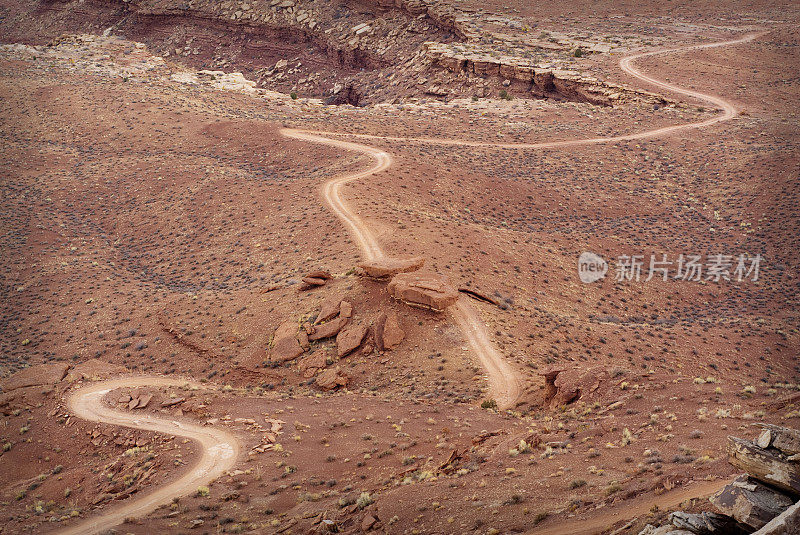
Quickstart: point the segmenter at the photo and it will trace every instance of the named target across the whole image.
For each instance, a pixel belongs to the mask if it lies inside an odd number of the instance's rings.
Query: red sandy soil
[[[144,411],[223,427],[238,436],[243,450],[236,468],[210,485],[208,496],[190,495],[118,528],[126,533],[184,532],[200,519],[199,532],[306,532],[324,516],[353,533],[370,514],[384,533],[512,533],[535,529],[566,532],[583,520],[592,532],[629,523],[629,534],[678,506],[670,493],[694,483],[720,482],[734,473],[723,457],[725,435],[754,436],[749,424],[763,420],[797,428],[798,338],[798,166],[796,106],[800,38],[792,25],[764,21],[798,15],[755,5],[747,8],[767,34],[746,45],[643,59],[637,66],[655,78],[729,99],[743,114],[703,130],[643,141],[545,150],[517,150],[358,139],[392,154],[392,168],[346,185],[346,198],[391,255],[424,255],[429,267],[503,304],[476,303],[495,345],[518,370],[527,389],[522,405],[507,413],[479,408],[487,393],[483,372],[451,318],[395,303],[380,283],[357,276],[358,249],[320,196],[320,185],[333,176],[370,165],[365,156],[281,136],[281,127],[402,137],[439,137],[502,143],[547,141],[629,133],[713,116],[701,103],[657,110],[641,104],[612,107],[525,100],[364,108],[326,107],[178,84],[168,76],[182,67],[170,63],[123,78],[119,67],[141,52],[132,43],[110,39],[77,50],[75,60],[4,52],[0,56],[0,274],[0,349],[4,376],[39,363],[81,363],[95,358],[133,373],[191,378],[217,385],[208,391],[161,388]],[[46,531],[66,525],[113,508],[131,490],[142,493],[180,475],[196,453],[192,442],[68,418],[64,398],[81,379],[68,376],[59,382],[2,392],[0,484],[4,532]],[[265,367],[266,346],[277,325],[311,315],[332,295],[352,301],[357,319],[370,322],[382,311],[398,311],[407,337],[397,349],[383,353],[358,351],[336,363],[352,378],[347,389],[322,393],[294,365]],[[586,249],[612,259],[623,254],[762,254],[759,282],[600,282],[586,286],[577,278],[576,259]],[[568,406],[541,405],[541,371],[558,366],[583,394]],[[236,417],[263,423],[265,416],[285,421],[280,450],[248,455],[264,435]],[[669,47],[742,35],[718,28],[677,32],[666,23],[659,33]],[[320,289],[298,292],[300,276],[316,269],[328,269],[335,278]],[[634,85],[609,58],[593,62],[611,78]],[[184,408],[160,408],[170,394],[187,397]],[[364,491],[375,501],[361,508],[350,503]],[[524,438],[535,445],[530,452],[510,453]],[[451,467],[440,468],[454,450],[460,457]],[[653,20],[638,16],[637,28]]]

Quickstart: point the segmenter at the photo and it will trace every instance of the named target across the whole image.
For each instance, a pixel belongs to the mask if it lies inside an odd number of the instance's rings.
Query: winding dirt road
[[[333,178],[324,183],[322,190],[325,201],[350,230],[365,259],[374,260],[385,256],[380,244],[363,221],[348,206],[340,194],[342,186],[349,182],[384,171],[390,167],[393,160],[387,152],[370,146],[324,137],[320,133],[282,128],[281,133],[288,137],[332,146],[366,154],[374,160],[373,167],[354,173],[348,173]],[[518,374],[495,348],[490,339],[476,309],[470,304],[467,298],[462,296],[455,305],[448,310],[474,352],[487,372],[490,396],[499,406],[504,408],[512,406],[522,392]]]
[[[74,415],[87,420],[185,437],[197,442],[202,452],[201,458],[190,471],[169,483],[93,518],[86,519],[60,532],[71,535],[98,533],[118,525],[127,517],[140,517],[177,497],[188,495],[233,467],[239,454],[239,444],[234,436],[224,431],[149,414],[136,414],[118,411],[103,404],[102,397],[111,390],[122,387],[184,385],[187,381],[158,377],[136,377],[117,379],[95,383],[74,392],[68,399],[68,405]],[[387,170],[392,164],[392,157],[381,149],[327,137],[344,135],[353,137],[389,141],[416,142],[458,146],[473,146],[518,149],[539,149],[634,140],[656,137],[690,129],[704,128],[735,117],[738,111],[732,104],[722,98],[679,87],[647,76],[633,66],[635,60],[644,57],[741,44],[752,40],[762,34],[751,34],[741,38],[722,42],[642,53],[624,58],[620,62],[621,69],[634,77],[665,90],[703,101],[720,109],[722,113],[700,122],[677,125],[626,135],[537,143],[508,144],[429,138],[409,138],[284,129],[281,133],[292,138],[330,145],[368,155],[374,160],[374,165],[365,170],[335,177],[323,185],[323,197],[335,213],[347,226],[366,259],[371,260],[385,256],[379,243],[365,223],[349,207],[341,195],[341,188],[349,182]],[[464,297],[449,311],[487,372],[491,396],[503,407],[512,406],[521,391],[519,375],[494,347],[477,312]],[[630,516],[630,511],[624,510],[617,513],[609,513],[582,522],[577,532],[596,532],[606,526]],[[723,484],[708,483],[692,490],[691,494],[711,492]],[[679,498],[690,497],[681,493]]]
[[[341,188],[346,183],[379,173],[389,168],[393,162],[391,156],[384,151],[370,146],[328,138],[313,132],[289,129],[282,129],[281,132],[284,136],[311,142],[329,145],[365,154],[373,158],[375,164],[367,169],[354,173],[344,174],[329,180],[323,184],[323,194],[326,201],[333,211],[345,224],[351,232],[365,259],[370,261],[383,257],[384,254],[377,240],[366,225],[347,205],[340,195]]]
[[[751,41],[763,33],[750,34],[733,40],[641,53],[622,58],[619,64],[623,71],[636,78],[665,90],[699,100],[717,107],[721,113],[703,121],[670,126],[624,135],[535,143],[497,143],[418,137],[399,137],[289,129],[282,129],[281,133],[288,137],[337,147],[371,156],[376,161],[371,168],[355,173],[344,174],[327,181],[323,187],[323,195],[327,203],[349,228],[366,259],[371,260],[384,256],[380,244],[364,223],[347,205],[340,195],[341,187],[346,183],[384,171],[391,166],[392,158],[387,152],[371,146],[334,139],[327,136],[345,136],[372,140],[413,142],[453,146],[489,147],[507,149],[544,149],[637,140],[662,136],[685,130],[704,128],[733,118],[739,113],[733,104],[719,97],[684,88],[658,80],[639,71],[632,63],[637,59],[658,55],[735,45]],[[466,298],[462,297],[449,311],[451,315],[486,371],[488,378],[490,396],[503,408],[511,407],[520,396],[522,389],[519,375],[494,346],[478,313]]]
[[[659,55],[685,52],[702,49],[737,45],[752,41],[766,32],[760,32],[747,35],[733,40],[653,51],[627,56],[620,60],[619,65],[624,72],[638,79],[668,91],[705,102],[723,112],[703,121],[669,126],[630,134],[548,142],[528,143],[500,143],[424,137],[402,137],[334,132],[290,130],[296,133],[301,132],[319,137],[328,136],[346,136],[355,138],[452,146],[479,147],[488,147],[504,149],[544,149],[637,140],[658,137],[686,130],[703,128],[732,119],[738,115],[738,111],[732,103],[720,97],[688,89],[658,80],[643,73],[633,66],[633,62],[641,58]],[[376,149],[364,145],[358,147]]]
[[[91,384],[72,393],[67,400],[68,407],[73,415],[86,420],[184,437],[196,441],[201,451],[201,457],[188,472],[171,482],[139,498],[135,498],[98,516],[88,518],[59,532],[62,535],[84,535],[101,533],[120,524],[127,518],[140,517],[171,501],[175,497],[185,496],[195,492],[199,486],[209,483],[233,467],[236,462],[240,449],[237,439],[226,431],[175,420],[152,414],[124,412],[113,409],[102,403],[102,398],[107,392],[119,388],[182,386],[193,383],[187,381],[162,377],[125,377]]]

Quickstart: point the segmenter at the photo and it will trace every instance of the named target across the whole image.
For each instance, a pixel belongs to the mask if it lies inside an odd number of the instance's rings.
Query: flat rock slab
[[[402,327],[399,318],[394,311],[389,313],[381,313],[374,325],[375,331],[375,341],[380,351],[396,348],[402,342],[405,337],[405,332]]]
[[[328,298],[321,305],[320,311],[316,319],[315,324],[318,324],[329,320],[333,318],[339,313],[342,300],[341,298]]]
[[[459,297],[459,293],[450,283],[446,276],[430,272],[414,272],[412,273],[400,273],[394,276],[387,286],[389,294],[407,304],[431,309],[437,311],[441,311],[456,303]]]
[[[68,363],[51,363],[37,365],[21,370],[0,382],[0,386],[4,392],[8,392],[17,389],[30,386],[51,385],[60,381],[64,378],[69,367]]]
[[[295,359],[305,352],[301,346],[298,337],[299,328],[296,322],[289,321],[280,325],[276,330],[273,339],[273,346],[270,352],[270,358],[275,361],[282,362]]]
[[[311,278],[325,281],[332,279],[331,273],[323,270],[314,271],[309,273],[304,276],[307,278]]]
[[[301,372],[304,372],[310,369],[321,369],[326,367],[327,363],[327,358],[324,350],[319,349],[311,354],[304,357],[298,362],[298,367]]]
[[[738,477],[730,484],[709,498],[710,502],[721,512],[754,529],[759,529],[794,503],[793,499],[761,483],[755,479],[743,474]]]
[[[328,368],[319,374],[316,379],[316,385],[323,390],[332,390],[340,386],[348,386],[349,378],[338,366],[334,368]]]
[[[364,262],[359,265],[369,277],[380,278],[391,276],[400,273],[417,271],[425,264],[425,257],[398,258],[384,257],[379,259]]]
[[[336,339],[337,347],[337,353],[340,358],[351,353],[361,346],[362,343],[366,337],[368,330],[367,325],[358,324],[349,326],[338,334]]]
[[[315,341],[336,336],[345,325],[349,322],[349,318],[339,316],[325,323],[315,326],[312,332],[307,338],[311,341]]]

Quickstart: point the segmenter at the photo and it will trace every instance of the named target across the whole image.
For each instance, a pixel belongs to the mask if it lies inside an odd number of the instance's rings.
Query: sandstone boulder
[[[323,390],[332,390],[340,386],[346,386],[349,382],[349,377],[338,367],[326,369],[316,377],[316,385]]]
[[[400,324],[400,321],[396,313],[392,312],[388,314],[382,312],[375,323],[375,341],[379,350],[392,349],[400,344],[404,338],[405,334]]]
[[[349,321],[349,317],[337,317],[323,324],[315,326],[313,332],[308,337],[309,341],[314,341],[332,337],[338,334],[340,331]]]
[[[301,329],[297,335],[297,339],[299,344],[303,351],[307,351],[310,347],[309,341],[308,334],[305,329]]]
[[[150,394],[143,394],[143,395],[132,397],[130,401],[128,401],[128,406],[129,410],[146,408],[154,395]]]
[[[431,309],[436,311],[440,311],[454,304],[458,299],[459,293],[450,283],[446,276],[430,272],[415,272],[413,273],[400,273],[394,276],[387,287],[388,292],[396,299],[400,300],[407,304]]]
[[[405,332],[402,328],[399,318],[396,313],[393,312],[388,314],[384,325],[382,337],[382,344],[385,349],[392,349],[398,346],[403,340],[405,336]]]
[[[368,276],[378,278],[386,277],[398,274],[404,272],[410,272],[418,270],[425,264],[425,257],[398,258],[384,257],[379,259],[364,262],[359,265]]]
[[[310,278],[321,280],[325,280],[326,281],[332,279],[331,273],[322,270],[318,270],[307,274],[305,277]]]
[[[312,370],[315,372],[319,369],[325,368],[327,363],[326,352],[322,350],[318,350],[304,357],[298,362],[299,371],[304,372]]]
[[[378,518],[371,514],[367,513],[362,520],[361,525],[361,531],[366,532],[370,531],[378,522]]]
[[[302,278],[303,284],[299,288],[299,290],[307,290],[325,285],[333,276],[327,271],[318,270],[307,274]]]
[[[302,280],[304,284],[302,287],[308,286],[309,287],[313,287],[322,286],[326,284],[326,280],[325,279],[309,277],[303,277]]]
[[[273,344],[269,354],[271,360],[281,362],[292,360],[303,354],[304,350],[301,346],[298,337],[298,328],[296,322],[288,321],[279,326],[276,330],[273,339]]]
[[[339,313],[342,300],[339,298],[334,298],[332,299],[327,299],[322,303],[320,311],[315,322],[317,324],[327,321],[334,317]]]
[[[366,337],[368,330],[367,326],[362,324],[355,324],[357,325],[352,325],[343,330],[338,334],[336,339],[338,356],[341,357],[348,355],[360,347]]]

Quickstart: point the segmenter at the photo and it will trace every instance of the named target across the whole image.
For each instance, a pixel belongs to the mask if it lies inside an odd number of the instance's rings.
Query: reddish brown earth
[[[358,108],[216,90],[171,79],[185,68],[177,63],[150,63],[149,51],[122,39],[70,40],[52,48],[0,50],[0,268],[1,440],[0,482],[4,532],[50,532],[105,515],[184,477],[203,452],[192,440],[79,419],[66,403],[79,386],[125,374],[192,379],[209,389],[158,385],[112,390],[101,407],[227,431],[239,442],[237,463],[217,479],[117,528],[124,532],[321,532],[326,519],[345,532],[424,533],[592,533],[620,528],[631,534],[676,508],[707,508],[701,497],[734,473],[723,457],[725,435],[755,436],[749,424],[766,421],[798,428],[798,235],[797,68],[800,64],[796,8],[754,3],[739,7],[725,28],[714,26],[723,7],[682,5],[650,17],[639,4],[617,5],[624,17],[588,16],[584,3],[566,7],[513,8],[542,27],[655,36],[668,48],[767,32],[750,43],[640,59],[635,66],[651,77],[730,101],[741,115],[699,130],[611,144],[521,149],[414,142],[398,138],[437,138],[493,144],[532,143],[620,135],[714,118],[708,104],[669,94],[684,105],[657,109],[640,101],[608,107],[533,99],[417,102]],[[387,281],[362,276],[360,246],[327,203],[322,184],[372,167],[371,156],[281,135],[281,128],[384,136],[384,140],[338,136],[391,155],[391,166],[341,184],[340,195],[389,257],[423,256],[428,269],[487,300],[471,301],[492,345],[515,371],[524,393],[510,411],[480,408],[491,395],[483,366],[454,316],[406,306],[386,293]],[[585,250],[612,260],[621,254],[758,253],[764,258],[758,283],[668,281],[580,283],[575,260]],[[340,359],[335,337],[312,342],[301,358],[280,363],[270,358],[271,337],[283,323],[312,325],[324,303],[344,299],[353,305],[349,325],[371,327],[358,349]],[[610,80],[657,91],[624,75],[614,55],[592,54],[586,67]],[[372,338],[384,315],[398,318],[404,336],[395,347],[381,351]],[[3,3],[0,40],[23,41],[25,28],[3,26],[19,6]],[[322,269],[333,276],[318,287],[301,291],[302,279]],[[126,394],[148,405],[129,409]],[[548,387],[545,375],[562,369]]]

